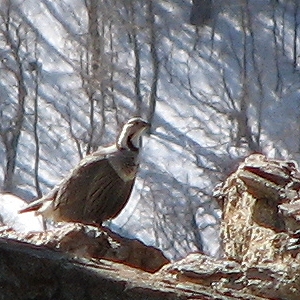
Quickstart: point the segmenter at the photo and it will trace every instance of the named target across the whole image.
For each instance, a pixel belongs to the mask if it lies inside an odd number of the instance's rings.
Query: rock
[[[299,220],[300,204],[300,173],[297,166],[294,162],[269,159],[260,154],[252,154],[241,163],[236,172],[229,176],[225,182],[219,186],[215,193],[222,204],[222,217],[221,236],[223,244],[225,258],[238,262],[243,266],[250,290],[256,294],[283,299],[298,299],[299,295],[300,281],[298,276],[300,272],[299,257],[299,234],[300,224]],[[276,284],[276,291],[275,295],[269,292]]]
[[[107,228],[101,228],[75,223],[61,223],[59,227],[42,232],[34,232],[25,234],[19,233],[5,227],[0,228],[0,234],[2,238],[8,238],[26,242],[40,246],[45,246],[48,248],[58,250],[62,252],[67,253],[75,257],[80,257],[92,259],[106,259],[125,264],[152,273],[156,271],[169,262],[162,252],[154,247],[148,246],[135,239],[129,239],[112,232]]]

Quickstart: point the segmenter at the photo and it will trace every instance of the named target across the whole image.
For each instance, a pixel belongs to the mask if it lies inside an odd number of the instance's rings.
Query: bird
[[[20,213],[35,211],[37,215],[41,215],[46,219],[56,222],[76,222],[91,225],[101,225],[104,221],[115,218],[126,205],[130,197],[134,184],[139,165],[139,150],[141,146],[141,137],[151,125],[140,117],[133,117],[127,121],[117,137],[116,141],[112,146],[101,148],[95,152],[88,155],[79,162],[79,163],[62,182],[55,187],[47,194],[43,197],[31,203],[25,208],[20,211]]]

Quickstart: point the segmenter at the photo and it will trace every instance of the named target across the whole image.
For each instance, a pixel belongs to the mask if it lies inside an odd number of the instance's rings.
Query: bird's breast
[[[137,171],[138,167],[138,155],[136,154],[128,153],[122,154],[124,153],[119,153],[119,154],[112,156],[109,157],[108,160],[110,164],[116,172],[120,178],[122,178],[125,182],[133,180],[136,176]]]

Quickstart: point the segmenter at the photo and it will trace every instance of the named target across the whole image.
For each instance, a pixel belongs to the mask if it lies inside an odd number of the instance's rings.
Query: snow
[[[37,216],[32,212],[24,214],[19,214],[18,211],[25,207],[28,204],[20,198],[8,193],[0,193],[0,218],[2,223],[12,228],[17,231],[26,233],[31,232],[36,232],[43,231],[43,227],[42,218]]]
[[[197,28],[188,24],[191,1],[186,0],[152,1],[155,20],[155,41],[159,64],[159,74],[156,104],[150,137],[144,138],[141,159],[141,166],[131,200],[119,217],[109,223],[111,227],[131,237],[138,237],[148,244],[157,246],[173,259],[181,257],[188,252],[197,250],[197,242],[192,233],[193,215],[203,239],[205,252],[215,255],[218,251],[218,230],[220,215],[212,195],[213,188],[236,167],[238,161],[253,151],[246,137],[239,139],[238,121],[245,115],[248,119],[248,128],[254,141],[259,141],[259,148],[270,157],[300,160],[299,151],[300,147],[299,104],[300,95],[299,62],[294,66],[294,43],[295,25],[295,6],[291,3],[257,0],[245,1],[214,1],[214,17],[208,25]],[[26,98],[24,124],[18,147],[17,163],[14,181],[17,195],[22,190],[26,198],[33,198],[37,194],[34,182],[35,143],[33,133],[33,120],[36,71],[30,72],[28,68],[30,62],[37,60],[39,64],[38,109],[38,131],[40,154],[38,176],[44,194],[65,176],[80,161],[80,155],[85,155],[90,132],[95,132],[91,142],[94,148],[111,144],[122,124],[128,119],[139,112],[144,117],[150,114],[148,110],[153,77],[150,27],[148,15],[148,2],[143,0],[131,2],[117,1],[112,5],[105,1],[101,2],[100,24],[103,28],[104,51],[100,60],[102,64],[99,73],[94,78],[90,66],[91,54],[87,48],[88,14],[83,1],[74,0],[52,1],[28,1],[13,1],[11,20],[16,26],[20,25],[22,41],[20,54],[28,94]],[[10,128],[17,108],[17,83],[13,72],[18,66],[11,48],[0,34],[0,111],[1,129]],[[135,31],[140,62],[140,83],[136,82],[136,61],[133,46],[133,35]],[[0,138],[0,182],[3,182],[5,169],[5,148]],[[90,99],[93,99],[95,113],[94,128],[91,128]],[[135,85],[138,83],[143,102],[139,111]],[[241,103],[245,100],[247,108],[241,112]],[[300,43],[299,33],[296,38],[298,54]],[[16,32],[12,30],[13,39],[17,39]]]

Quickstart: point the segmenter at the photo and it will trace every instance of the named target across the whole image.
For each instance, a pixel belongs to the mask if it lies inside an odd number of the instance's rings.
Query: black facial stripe
[[[127,145],[129,149],[129,150],[133,151],[137,151],[140,149],[136,147],[133,145],[133,144],[131,139],[133,135],[129,135],[127,141]]]

